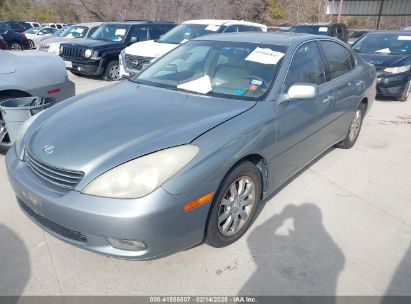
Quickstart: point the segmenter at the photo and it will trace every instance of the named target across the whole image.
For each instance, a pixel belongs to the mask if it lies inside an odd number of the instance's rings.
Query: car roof
[[[140,20],[133,21],[129,20],[131,21],[126,21],[108,22],[104,22],[104,24],[118,24],[125,25],[142,24],[170,24],[170,22],[168,21],[158,21]]]
[[[193,40],[217,41],[234,42],[245,42],[277,45],[288,46],[295,42],[297,43],[313,39],[313,38],[322,39],[337,40],[332,38],[328,37],[314,35],[302,33],[278,32],[269,32],[265,33],[257,32],[238,32],[240,33],[219,34],[205,35]]]
[[[371,35],[384,34],[388,34],[405,35],[411,35],[411,33],[406,31],[390,31],[386,30],[388,31],[378,31],[370,32],[366,35]]]
[[[86,23],[77,23],[70,26],[84,26],[88,27],[101,26],[99,25],[103,24],[103,22],[90,22]]]
[[[224,24],[224,25],[239,24],[256,26],[261,27],[265,27],[266,29],[266,26],[262,24],[240,20],[220,19],[200,19],[198,20],[191,20],[183,22],[182,24],[193,24],[212,25],[216,25],[220,26]]]
[[[317,27],[321,26],[326,27],[334,25],[341,25],[344,23],[303,23],[301,24],[297,24],[290,27]]]

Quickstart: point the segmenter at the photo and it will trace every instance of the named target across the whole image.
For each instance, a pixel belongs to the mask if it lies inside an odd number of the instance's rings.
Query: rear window
[[[325,26],[298,26],[296,27],[292,27],[290,30],[290,32],[300,33],[304,33],[318,35],[328,35],[329,33],[329,27]]]

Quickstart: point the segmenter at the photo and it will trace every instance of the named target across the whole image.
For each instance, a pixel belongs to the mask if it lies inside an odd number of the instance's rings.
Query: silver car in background
[[[57,37],[51,37],[40,41],[38,48],[40,51],[53,53],[57,55],[59,54],[60,46],[61,43],[69,41],[70,39],[74,39],[89,38],[94,32],[102,23],[100,22],[94,22],[90,23],[81,23],[69,26]]]
[[[66,69],[63,60],[59,57],[44,53],[36,52],[12,52],[0,50],[0,101],[11,98],[37,96],[42,97],[52,97],[57,102],[64,100],[75,95],[75,86],[68,78]],[[0,112],[0,146],[7,146],[9,142],[6,128]]]
[[[253,33],[239,33],[222,35],[207,35],[183,44],[159,59],[131,81],[123,81],[113,86],[72,98],[46,110],[25,124],[14,149],[10,149],[5,159],[10,181],[20,206],[27,216],[48,232],[74,245],[110,256],[134,259],[150,259],[188,248],[203,241],[215,247],[227,246],[240,238],[252,223],[258,204],[313,160],[334,145],[347,149],[354,145],[359,135],[364,117],[371,107],[376,93],[376,72],[374,67],[366,63],[344,43],[334,38],[297,34]]]

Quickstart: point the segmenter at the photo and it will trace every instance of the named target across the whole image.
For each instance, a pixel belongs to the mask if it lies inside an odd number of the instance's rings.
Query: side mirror
[[[131,44],[138,42],[140,40],[136,37],[131,37],[130,41],[130,45]]]
[[[302,99],[306,100],[313,99],[318,96],[318,86],[313,84],[306,84],[302,83],[298,84],[291,85],[286,94],[282,94],[278,103],[279,104],[280,104],[287,101],[295,99]]]

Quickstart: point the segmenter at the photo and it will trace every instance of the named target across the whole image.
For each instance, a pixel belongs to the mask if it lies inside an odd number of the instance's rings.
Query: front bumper
[[[85,62],[72,61],[72,60],[67,58],[67,59],[63,57],[63,59],[66,63],[67,70],[73,71],[80,74],[84,75],[93,76],[101,76],[104,72],[104,67],[103,60],[98,60],[98,61],[83,63]],[[67,63],[71,63],[69,67],[67,67]]]
[[[6,156],[6,164],[10,182],[16,194],[18,202],[27,216],[43,229],[62,240],[82,248],[113,257],[141,260],[155,258],[188,248],[202,242],[210,202],[194,209],[187,213],[183,213],[183,206],[188,202],[210,191],[206,185],[198,191],[177,195],[172,195],[168,193],[161,187],[146,197],[138,199],[127,200],[103,198],[86,195],[74,190],[66,193],[60,193],[38,178],[28,167],[26,163],[19,160],[16,155],[15,149],[11,148]],[[142,241],[147,245],[146,249],[138,251],[131,251],[114,248],[108,241],[107,237],[119,239]]]
[[[407,83],[410,79],[410,74],[409,72],[397,74],[385,74],[380,72],[377,77],[377,95],[384,96],[393,97],[397,97],[401,96],[403,92],[406,88]]]

